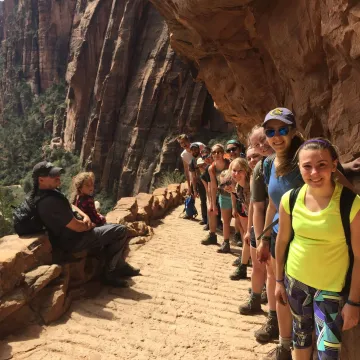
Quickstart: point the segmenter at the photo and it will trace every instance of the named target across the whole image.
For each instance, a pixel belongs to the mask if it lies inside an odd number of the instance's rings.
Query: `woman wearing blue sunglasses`
[[[275,154],[267,158],[264,163],[264,178],[268,187],[269,201],[264,228],[267,228],[272,222],[278,218],[278,212],[282,195],[290,189],[301,186],[303,182],[298,166],[293,161],[294,155],[300,146],[304,141],[303,137],[298,132],[296,128],[295,118],[292,112],[285,108],[276,108],[267,114],[262,125],[268,142],[275,152]],[[259,333],[269,332],[270,337],[274,337],[280,334],[280,345],[265,358],[267,360],[291,360],[292,324],[292,316],[288,304],[276,304],[277,323],[270,318],[269,324],[265,324],[264,329],[260,329]],[[275,274],[275,242],[278,230],[277,224],[262,235],[261,241],[257,250],[257,255],[260,262],[266,262],[271,259],[272,266]]]

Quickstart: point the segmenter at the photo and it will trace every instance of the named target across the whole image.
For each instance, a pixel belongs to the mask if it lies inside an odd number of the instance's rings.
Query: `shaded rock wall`
[[[34,94],[39,94],[55,82],[65,79],[68,85],[67,108],[55,114],[53,138],[62,138],[65,149],[78,152],[87,168],[95,172],[99,187],[120,197],[150,190],[161,172],[179,167],[179,155],[180,149],[174,140],[176,134],[187,132],[191,134],[201,133],[198,140],[206,141],[232,128],[214,107],[213,100],[202,82],[194,82],[197,72],[191,63],[183,63],[170,47],[168,30],[166,23],[148,0],[59,0],[55,1],[41,0],[5,0],[0,9],[0,29],[2,40],[2,72],[0,102],[0,112],[12,100],[14,87],[23,78],[30,86]],[[20,102],[19,110],[20,114],[24,108],[21,97],[16,100]]]
[[[178,53],[192,61],[199,70],[198,78],[204,81],[215,102],[227,119],[239,125],[238,130],[243,133],[252,125],[261,121],[265,113],[276,106],[286,106],[294,110],[300,127],[308,136],[324,135],[332,138],[348,160],[351,155],[360,155],[360,143],[358,139],[360,127],[360,104],[358,100],[360,93],[360,46],[360,4],[355,0],[324,0],[290,2],[286,0],[228,0],[220,2],[212,0],[151,0],[167,21],[170,31],[171,45]]]
[[[195,133],[202,129],[201,139],[205,141],[214,135],[214,132],[227,132],[228,127],[213,106],[213,102],[202,82],[193,82],[191,65],[182,63],[170,46],[167,26],[160,15],[147,0],[123,1],[104,0],[90,2],[87,7],[76,9],[70,48],[70,59],[66,77],[69,84],[68,107],[64,139],[66,149],[79,151],[88,168],[100,176],[100,187],[110,189],[120,197],[135,193],[147,191],[156,178],[156,174],[164,170],[172,170],[177,166],[179,151],[174,136],[180,132]]]

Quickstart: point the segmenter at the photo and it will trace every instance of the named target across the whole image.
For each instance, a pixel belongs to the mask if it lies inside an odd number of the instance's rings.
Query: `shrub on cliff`
[[[158,180],[155,185],[153,189],[158,188],[166,187],[171,184],[180,183],[184,182],[186,180],[184,174],[177,169],[176,168],[173,172],[170,171],[166,171],[160,174]]]
[[[50,140],[51,133],[44,129],[45,120],[54,115],[58,107],[63,105],[65,100],[66,88],[64,83],[55,84],[38,97],[32,95],[30,87],[24,81],[20,81],[14,88],[14,92],[5,105],[3,112],[3,123],[0,127],[0,184],[5,185],[17,184],[36,163],[44,159],[43,145]]]

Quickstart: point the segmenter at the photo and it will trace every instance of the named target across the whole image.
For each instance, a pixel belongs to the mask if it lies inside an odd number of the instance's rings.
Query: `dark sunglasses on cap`
[[[205,154],[200,157],[204,160],[210,157],[212,155],[210,154]]]
[[[227,181],[220,184],[219,187],[222,188],[226,186],[229,186],[233,184],[231,183],[233,183],[231,179],[229,180],[227,180]]]
[[[266,137],[271,138],[275,136],[277,134],[281,136],[285,136],[289,134],[290,130],[290,128],[289,126],[285,126],[278,129],[279,130],[271,129],[265,129],[265,133]]]
[[[236,147],[233,147],[226,149],[226,153],[236,152],[239,148],[235,146]]]

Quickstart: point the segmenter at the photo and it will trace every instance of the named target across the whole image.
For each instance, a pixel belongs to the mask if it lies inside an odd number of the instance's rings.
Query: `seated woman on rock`
[[[276,288],[275,295],[278,302],[283,304],[289,303],[293,316],[293,341],[296,359],[311,359],[313,343],[312,332],[316,331],[316,342],[319,359],[340,359],[342,331],[355,327],[359,321],[360,297],[360,197],[339,183],[335,177],[338,163],[338,155],[333,145],[327,139],[317,138],[306,141],[297,152],[298,165],[305,184],[296,190],[290,190],[282,196],[279,212],[279,230],[276,242]],[[345,306],[342,308],[344,294],[348,295]],[[287,259],[286,253],[290,241]]]

